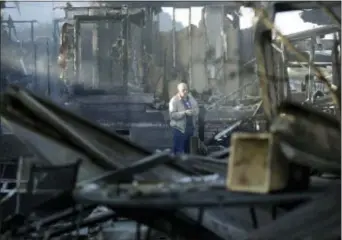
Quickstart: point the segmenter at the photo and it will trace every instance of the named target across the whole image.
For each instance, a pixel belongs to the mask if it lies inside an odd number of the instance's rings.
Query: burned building
[[[256,60],[257,88],[262,90],[260,96],[247,98],[249,91],[240,93],[240,78],[241,56],[236,53],[241,49],[234,13],[227,10],[236,9],[235,2],[221,8],[210,2],[203,13],[207,19],[198,25],[163,33],[155,31],[158,9],[135,2],[130,6],[95,6],[91,8],[74,8],[68,4],[66,12],[72,15],[63,20],[66,25],[60,44],[56,44],[55,66],[59,52],[63,79],[74,92],[61,104],[22,87],[11,86],[1,96],[0,119],[5,119],[11,134],[17,136],[30,150],[26,157],[34,156],[26,162],[28,166],[18,165],[16,184],[1,201],[0,232],[2,238],[15,239],[71,239],[75,238],[96,239],[165,239],[231,240],[250,239],[340,239],[340,198],[341,194],[340,175],[341,168],[340,119],[333,114],[328,115],[316,108],[320,104],[337,109],[340,104],[324,97],[321,101],[293,102],[294,91],[288,88],[288,68],[296,60],[309,66],[309,81],[313,71],[326,84],[334,97],[338,93],[312,58],[297,59],[287,55],[283,39],[272,38],[272,29],[263,25],[263,18],[257,19],[253,41]],[[175,156],[161,149],[156,152],[156,145],[164,141],[160,128],[168,126],[168,112],[155,107],[156,92],[165,97],[172,94],[172,84],[184,79],[200,94],[210,87],[219,89],[223,94],[212,101],[199,102],[206,112],[199,121],[203,130],[204,124],[225,124],[223,131],[215,132],[208,141],[194,137],[190,155]],[[290,44],[310,38],[323,32],[339,32],[335,25],[284,37]],[[266,7],[275,12],[296,9],[316,7],[314,2],[278,2]],[[190,2],[162,2],[177,7],[194,4]],[[135,19],[140,13],[144,16],[142,24]],[[157,42],[152,45],[151,37],[156,35]],[[134,81],[141,82],[141,86],[133,87]],[[106,36],[106,32],[113,34],[113,39]],[[222,17],[230,14],[229,20]],[[336,57],[340,53],[335,47]],[[254,82],[246,76],[246,81]],[[340,38],[334,42],[340,44]]]

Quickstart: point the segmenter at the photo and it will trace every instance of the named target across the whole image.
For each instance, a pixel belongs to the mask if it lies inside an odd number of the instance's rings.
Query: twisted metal
[[[290,40],[283,35],[274,25],[266,14],[265,9],[254,8],[254,11],[258,14],[259,18],[267,28],[274,31],[275,34],[279,37],[280,41],[286,48],[288,50],[296,56],[298,60],[304,62],[308,62],[310,67],[312,68],[314,73],[320,81],[322,81],[324,85],[328,88],[332,96],[334,103],[335,104],[340,107],[340,103],[337,93],[337,88],[334,84],[330,83],[319,68],[315,66],[315,64],[307,59],[303,54],[298,51],[290,41]],[[268,95],[269,89],[269,81],[265,66],[259,62],[258,67],[259,74],[260,78],[260,86],[262,90],[262,96],[264,103],[265,112],[267,116],[271,117],[271,100]],[[262,47],[260,43],[256,50],[258,55],[262,58],[264,58],[264,55],[262,51]]]

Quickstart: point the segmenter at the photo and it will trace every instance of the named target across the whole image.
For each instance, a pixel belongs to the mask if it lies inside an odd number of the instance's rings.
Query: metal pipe
[[[176,68],[176,24],[175,13],[176,9],[177,8],[173,7],[172,18],[172,46],[173,68]]]
[[[188,32],[189,34],[189,66],[189,79],[188,81],[189,89],[193,89],[192,74],[192,42],[192,24],[191,26],[192,14],[191,7],[189,7],[189,20],[188,18],[189,26]]]

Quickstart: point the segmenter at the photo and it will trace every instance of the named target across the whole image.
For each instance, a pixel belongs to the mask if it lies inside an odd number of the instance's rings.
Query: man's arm
[[[185,112],[183,111],[180,112],[178,111],[177,110],[176,102],[174,98],[172,98],[169,103],[169,110],[170,118],[175,120],[179,120],[185,117]]]

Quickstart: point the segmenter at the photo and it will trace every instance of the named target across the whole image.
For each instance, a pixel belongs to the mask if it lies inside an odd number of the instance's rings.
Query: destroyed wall
[[[177,64],[181,65],[183,70],[189,72],[191,68],[191,80],[192,84],[191,88],[195,90],[200,93],[207,89],[208,84],[205,63],[205,34],[203,28],[199,28],[192,24],[190,27],[185,28],[177,32],[176,37],[176,54]],[[190,29],[191,26],[191,37],[190,36]]]
[[[142,44],[143,30],[139,27],[131,23],[131,35],[129,43],[129,70],[128,77],[131,88],[143,85],[143,79],[144,75],[147,82],[144,87],[145,91],[159,94],[160,96],[163,92],[163,83],[168,84],[169,96],[174,94],[176,90],[175,86],[179,81],[189,82],[189,74],[191,77],[191,88],[200,93],[213,88],[220,92],[220,94],[226,95],[237,90],[241,84],[239,70],[240,57],[239,44],[239,29],[234,27],[230,20],[226,17],[223,17],[223,12],[221,7],[207,7],[205,13],[205,21],[202,20],[199,26],[191,25],[191,39],[189,26],[176,31],[176,68],[173,68],[173,35],[172,31],[160,32],[156,25],[158,20],[154,20],[153,33],[151,37],[153,51],[152,55],[145,55]],[[84,67],[87,72],[82,79],[88,78],[88,82],[94,83],[94,79],[102,79],[96,84],[100,88],[107,89],[122,84],[122,76],[121,65],[115,62],[115,58],[109,54],[112,49],[112,45],[121,32],[119,26],[113,26],[109,27],[102,26],[97,40],[100,47],[98,57],[93,56],[93,59],[99,63],[93,65],[99,65],[98,77],[94,77],[94,67]],[[145,62],[147,62],[147,72],[143,71]],[[94,45],[98,45],[93,38]],[[212,55],[207,53],[213,51]],[[91,81],[89,75],[93,76]],[[191,74],[188,73],[191,68]],[[87,51],[88,47],[83,50]],[[112,68],[112,72],[108,69]]]
[[[160,46],[159,41],[160,36],[159,29],[163,30],[167,29],[167,23],[171,24],[170,16],[166,13],[160,15],[159,19],[155,18],[152,24],[152,34],[144,27],[131,23],[129,27],[128,46],[128,60],[129,64],[128,75],[128,83],[130,90],[137,91],[156,92],[156,85],[157,87],[157,92],[161,92],[163,80],[161,77],[164,76],[163,50]],[[93,48],[94,62],[99,66],[99,70],[95,75],[99,75],[92,78],[96,80],[96,86],[103,89],[115,88],[122,83],[122,62],[114,56],[110,56],[110,52],[115,49],[113,46],[118,38],[121,34],[121,27],[119,23],[115,23],[111,24],[111,27],[106,27],[108,24],[98,24],[99,26],[93,28]],[[148,46],[144,46],[145,40],[152,42],[152,49]],[[176,23],[177,29],[182,27],[181,23]],[[110,70],[111,66],[112,68],[112,76]],[[143,82],[147,80],[147,85]],[[117,54],[119,58],[121,53]],[[83,50],[87,51],[88,47]],[[93,67],[89,67],[88,70]]]
[[[222,7],[205,7],[205,21],[202,26],[204,27],[206,33],[207,45],[207,49],[213,51],[214,53],[211,58],[207,58],[208,68],[211,69],[210,82],[211,87],[217,90],[222,94],[226,95],[238,89],[240,83],[239,80],[239,64],[240,60],[239,53],[239,44],[238,40],[239,28],[234,28],[232,22],[224,15]]]
[[[241,57],[240,55],[241,61],[242,63],[246,63],[250,61],[255,58],[254,49],[254,28],[250,27],[252,28],[241,29],[240,31],[241,37],[241,43],[240,43],[243,50],[244,51],[240,51]]]
[[[233,92],[239,88],[245,85],[255,81],[256,77],[254,67],[254,61],[247,65],[244,64],[254,59],[254,33],[253,28],[243,29],[239,29],[238,26],[234,26],[233,22],[225,16],[223,18],[223,11],[221,7],[207,7],[205,10],[205,22],[207,33],[208,48],[215,52],[215,57],[210,60],[207,58],[208,66],[210,70],[210,85],[215,89],[220,89],[222,94],[226,95]],[[252,86],[244,89],[245,94],[252,95],[259,94]],[[226,53],[226,63],[224,67],[222,65],[223,61],[218,60],[223,57],[223,53]],[[220,71],[220,68],[225,69],[225,71]],[[222,29],[224,29],[224,35]]]
[[[123,85],[122,58],[122,47],[117,46],[117,42],[121,37],[121,23],[117,22],[111,23],[96,23],[92,24],[92,38],[82,31],[81,32],[81,40],[82,60],[80,64],[80,77],[87,87],[94,86],[101,89],[113,90]],[[142,36],[142,28],[134,24],[130,24],[131,33],[128,40],[128,55],[129,67],[128,72],[129,86],[138,87],[141,85],[142,71],[142,50],[141,46]],[[88,50],[92,47],[92,51]]]
[[[143,70],[143,63],[144,57],[142,53],[142,36],[143,32],[141,27],[137,26],[138,25],[131,24],[131,28],[130,26],[131,31],[130,36],[129,51],[128,56],[130,65],[128,74],[129,84],[131,87],[140,88],[142,87],[142,78],[144,73]]]
[[[169,86],[169,95],[172,96],[176,90],[175,85],[180,82],[183,81],[187,82],[189,77],[189,70],[190,64],[192,69],[193,89],[199,92],[202,92],[207,89],[208,85],[207,76],[205,68],[205,40],[203,30],[192,25],[191,35],[192,33],[191,41],[190,43],[189,27],[184,28],[176,32],[176,69],[173,68],[173,35],[172,31],[159,33],[159,40],[160,50],[162,57],[163,64],[157,64],[150,69],[149,76],[149,85],[157,87],[156,92],[160,94],[162,93],[163,82],[165,77],[165,81]],[[164,76],[164,71],[166,72]]]
[[[228,94],[236,90],[239,86],[239,51],[238,34],[239,30],[234,28],[228,18],[223,18],[223,12],[221,7],[213,7],[211,8],[206,8],[205,21],[201,21],[198,27],[191,25],[191,41],[189,27],[184,28],[176,32],[176,39],[175,43],[176,47],[176,68],[173,70],[173,35],[172,31],[164,32],[160,32],[160,48],[166,58],[166,70],[165,78],[163,74],[164,70],[163,65],[156,69],[152,70],[149,76],[151,86],[157,86],[157,92],[161,94],[163,81],[165,79],[169,86],[169,95],[173,95],[176,90],[175,85],[181,81],[189,82],[189,67],[191,70],[191,88],[200,93],[212,88],[220,89],[221,94]],[[215,53],[211,56],[207,56],[210,51]],[[223,56],[226,59],[224,65]]]
[[[114,89],[119,86],[123,85],[122,73],[121,60],[121,55],[120,48],[113,47],[115,43],[121,34],[121,22],[114,22],[112,23],[101,23],[99,33],[99,55],[98,59],[99,73],[99,88],[104,89]]]

